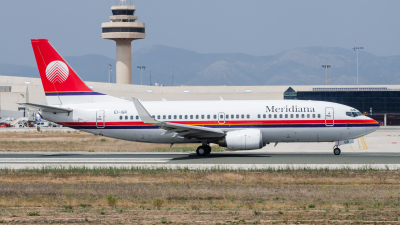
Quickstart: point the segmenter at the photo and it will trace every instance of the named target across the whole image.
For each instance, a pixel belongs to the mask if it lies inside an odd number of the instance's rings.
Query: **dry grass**
[[[262,172],[196,171],[171,170],[152,172],[148,170],[127,170],[114,173],[92,171],[59,173],[55,170],[37,171],[12,171],[0,170],[0,220],[10,223],[65,223],[69,222],[86,223],[85,218],[93,224],[107,224],[120,222],[124,224],[158,224],[170,222],[176,224],[221,224],[286,223],[374,223],[395,223],[400,214],[399,206],[400,202],[400,171],[344,170],[266,171]],[[41,216],[27,216],[31,212],[36,212]],[[110,196],[116,199],[110,205]]]
[[[194,152],[199,145],[200,144],[177,144],[170,148],[169,144],[157,144],[134,142],[114,139],[82,132],[18,132],[3,132],[0,136],[0,152]],[[212,152],[218,152],[225,151],[225,149],[217,146],[213,146]]]

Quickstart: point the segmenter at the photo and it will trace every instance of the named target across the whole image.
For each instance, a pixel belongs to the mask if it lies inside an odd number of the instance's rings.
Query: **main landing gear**
[[[333,151],[334,155],[340,155],[341,154],[341,150],[337,147],[339,146],[334,146]]]
[[[211,147],[208,145],[203,145],[199,146],[196,150],[197,155],[199,156],[203,156],[207,155],[211,153]]]

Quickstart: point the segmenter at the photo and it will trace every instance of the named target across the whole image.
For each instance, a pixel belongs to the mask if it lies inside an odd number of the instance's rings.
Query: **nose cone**
[[[369,117],[365,116],[368,120],[368,122],[366,122],[370,125],[367,128],[368,133],[371,133],[379,129],[380,125],[378,124],[380,123],[375,120]]]

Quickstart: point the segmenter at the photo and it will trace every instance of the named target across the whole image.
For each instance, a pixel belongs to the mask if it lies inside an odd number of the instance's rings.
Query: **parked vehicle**
[[[22,117],[18,118],[14,120],[10,123],[10,127],[21,128],[27,127],[28,125],[28,119],[25,117]]]
[[[39,122],[35,124],[34,127],[49,127],[49,122]]]

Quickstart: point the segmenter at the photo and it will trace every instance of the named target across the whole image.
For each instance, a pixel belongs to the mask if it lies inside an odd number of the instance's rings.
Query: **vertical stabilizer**
[[[69,104],[114,101],[120,100],[120,99],[102,94],[94,91],[89,88],[54,48],[47,39],[32,39],[31,41],[37,64],[47,101],[49,105],[56,105]]]

